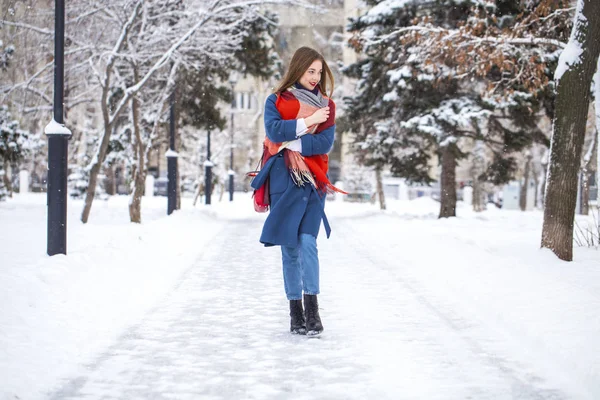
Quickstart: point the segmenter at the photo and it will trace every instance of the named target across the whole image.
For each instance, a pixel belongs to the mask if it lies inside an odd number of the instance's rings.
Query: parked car
[[[375,193],[372,193],[364,191],[356,191],[352,192],[349,192],[347,195],[343,196],[344,201],[351,202],[367,203],[366,202],[374,203],[376,197]]]

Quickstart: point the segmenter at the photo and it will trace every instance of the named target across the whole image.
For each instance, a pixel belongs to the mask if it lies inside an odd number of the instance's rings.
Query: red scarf
[[[305,182],[313,185],[321,193],[331,193],[336,192],[347,194],[347,193],[335,187],[329,180],[327,176],[328,168],[328,155],[302,156],[300,152],[290,150],[281,146],[290,142],[280,143],[274,143],[267,136],[264,143],[266,150],[263,161],[263,166],[269,158],[279,152],[284,150],[284,158],[291,177],[297,186],[304,186]],[[303,91],[306,93],[298,92],[303,89],[291,89],[277,95],[276,106],[283,120],[299,119],[309,117],[320,108],[312,102],[305,101],[306,96],[310,96],[311,92]],[[335,103],[330,99],[318,93],[318,98],[321,104],[328,104],[330,111],[329,117],[325,122],[308,127],[308,134],[318,134],[335,124]]]

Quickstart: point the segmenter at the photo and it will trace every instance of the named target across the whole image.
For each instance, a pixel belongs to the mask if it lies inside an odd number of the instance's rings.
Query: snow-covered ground
[[[79,223],[82,202],[73,200],[69,206],[68,256],[46,257],[45,195],[29,194],[0,204],[0,399],[146,399],[150,398],[199,399],[342,399],[599,399],[600,391],[600,251],[576,247],[574,263],[559,262],[549,251],[539,249],[542,213],[493,210],[478,214],[461,205],[458,219],[437,220],[438,204],[426,198],[408,202],[389,202],[389,210],[382,213],[373,205],[331,202],[326,206],[333,230],[331,239],[319,238],[322,277],[320,303],[325,332],[320,340],[288,335],[287,305],[282,286],[278,249],[265,249],[257,242],[264,216],[253,212],[249,195],[236,194],[236,201],[192,208],[191,200],[184,197],[182,210],[167,218],[165,197],[143,199],[143,225],[129,224],[126,196],[95,202],[88,225]]]

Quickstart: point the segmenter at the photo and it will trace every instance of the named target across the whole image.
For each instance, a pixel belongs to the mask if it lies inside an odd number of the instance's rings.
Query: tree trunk
[[[580,186],[580,213],[583,215],[589,215],[590,187],[590,179],[595,169],[594,163],[596,150],[596,134],[594,132],[590,146],[583,161],[583,166],[581,171]]]
[[[137,96],[133,96],[131,102],[131,117],[133,125],[134,141],[134,148],[135,168],[133,168],[132,185],[133,186],[129,206],[130,221],[133,223],[141,223],[141,204],[145,186],[146,171],[145,160],[145,151],[142,139],[140,124],[140,110],[139,101]],[[133,66],[135,83],[137,83],[139,79],[137,66]]]
[[[540,196],[539,198],[540,190],[539,192],[540,178],[539,172],[534,166],[532,173],[532,178],[534,182],[535,191],[534,196],[534,206],[539,209]]]
[[[176,205],[175,209],[178,210],[182,209],[181,208],[181,181],[179,167],[177,170],[177,183],[178,183],[176,187]]]
[[[475,212],[480,212],[486,210],[486,200],[483,188],[483,183],[480,179],[480,177],[483,173],[485,169],[485,163],[483,155],[483,145],[481,141],[477,141],[473,150],[474,156],[471,171],[471,176],[473,184],[472,201],[472,207]]]
[[[115,169],[114,165],[111,165],[106,168],[106,193],[111,196],[117,195],[116,194],[116,184]]]
[[[526,160],[524,170],[524,177],[523,182],[521,186],[519,202],[521,211],[526,211],[527,207],[527,198],[529,185],[530,175],[531,163],[532,157],[530,154],[526,154]]]
[[[0,179],[0,201],[3,201],[5,198],[7,194],[6,189],[4,183],[4,179]],[[4,176],[3,164],[0,164],[0,176]]]
[[[104,129],[97,152],[91,164],[89,181],[86,193],[85,203],[81,219],[83,223],[87,223],[96,191],[97,178],[107,153],[113,126],[113,122],[120,113],[123,107],[118,106],[114,113],[112,121],[108,103],[108,96],[111,89],[111,79],[114,65],[116,58],[114,54],[108,57],[108,62],[104,68],[105,76],[102,85],[102,93],[100,103],[103,119]],[[116,44],[115,49],[118,53],[122,47],[132,26],[139,15],[140,9],[144,2],[138,1],[135,6],[132,14],[130,18],[124,26],[118,42]],[[125,97],[122,101],[127,98],[127,93]]]
[[[194,196],[193,202],[193,206],[195,207],[198,199],[202,199],[202,197],[204,190],[204,184],[199,180],[197,189]],[[221,195],[222,197],[222,192]]]
[[[12,176],[12,170],[10,167],[8,160],[5,160],[4,165],[4,172],[5,172],[3,176],[4,184],[8,193],[8,197],[12,198],[13,192],[12,184],[11,180]]]
[[[87,223],[95,195],[98,176],[107,152],[110,140],[112,125],[109,121],[109,111],[107,102],[108,88],[104,87],[103,91],[101,104],[104,123],[104,131],[99,146],[98,150],[92,162],[87,190],[86,191],[85,203],[83,208],[81,220],[83,223]]]
[[[483,191],[483,184],[477,177],[473,177],[473,196],[472,203],[474,212],[481,212],[486,210],[485,195]]]
[[[375,171],[376,175],[376,179],[377,195],[379,199],[380,207],[381,210],[386,210],[386,206],[385,197],[383,189],[382,176],[381,169],[376,167]]]
[[[538,198],[538,203],[537,203],[539,208],[544,208],[545,206],[545,199],[547,180],[547,175],[546,171],[548,170],[548,164],[546,163],[541,163],[541,167],[540,176],[538,179],[541,182],[538,189],[539,193]]]
[[[225,181],[219,180],[218,183],[220,190],[219,202],[222,202],[224,194],[225,194],[226,190],[224,182]],[[211,193],[214,192],[214,186],[217,184],[213,185],[213,189],[212,189]]]
[[[600,208],[600,56],[598,60],[597,70],[594,79],[595,83],[595,91],[594,96],[595,100],[594,105],[595,109],[596,129],[596,147],[595,151],[596,161],[596,186],[598,189],[597,203]]]
[[[441,148],[441,160],[442,170],[441,175],[440,208],[439,218],[456,217],[456,212],[457,195],[456,192],[456,156],[454,143]]]
[[[567,48],[573,49],[579,46],[582,50],[578,61],[568,67],[558,81],[550,159],[546,194],[541,246],[552,250],[561,260],[572,261],[574,217],[576,203],[578,175],[587,119],[589,103],[589,94],[593,75],[596,70],[600,51],[600,0],[582,0],[578,5],[575,23]]]
[[[581,215],[589,215],[589,200],[590,196],[589,185],[589,172],[586,168],[581,171],[580,201],[580,211]]]
[[[181,207],[181,178],[180,165],[178,166],[177,171],[176,200],[176,204],[175,209],[180,211]],[[176,122],[175,125],[175,149],[179,149],[177,151],[181,149],[180,131],[178,128],[178,123]],[[180,121],[179,118],[181,111],[179,106],[175,106],[175,121]],[[175,95],[175,101],[177,105],[177,89]],[[179,163],[179,159],[176,161]]]

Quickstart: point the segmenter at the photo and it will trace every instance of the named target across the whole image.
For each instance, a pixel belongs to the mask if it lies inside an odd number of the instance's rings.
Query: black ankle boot
[[[323,326],[319,314],[318,303],[316,295],[310,295],[304,294],[305,317],[306,319],[306,334],[309,336],[314,336],[319,335],[323,330]]]
[[[290,332],[295,334],[299,334],[303,335],[306,334],[306,327],[305,320],[303,312],[302,300],[290,300],[290,315],[291,319],[290,328]]]

